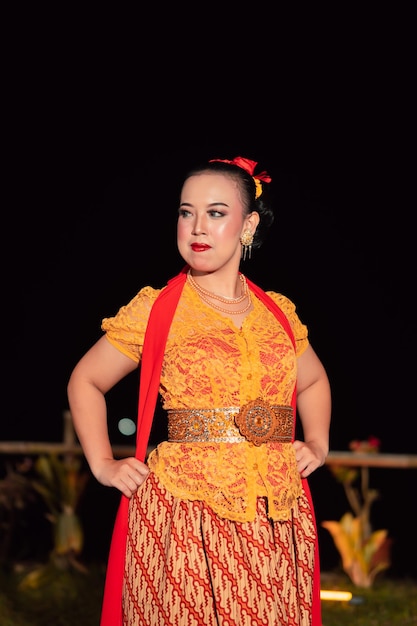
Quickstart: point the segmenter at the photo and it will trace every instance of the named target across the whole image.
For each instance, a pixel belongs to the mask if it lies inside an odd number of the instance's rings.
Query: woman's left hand
[[[298,472],[304,479],[319,467],[323,465],[325,461],[325,456],[319,446],[312,442],[308,443],[300,440],[295,440],[293,443],[293,447],[295,451]]]

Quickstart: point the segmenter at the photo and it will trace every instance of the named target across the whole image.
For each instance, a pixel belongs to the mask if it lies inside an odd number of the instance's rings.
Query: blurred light
[[[347,591],[325,590],[320,590],[320,596],[321,600],[347,601],[352,600],[352,593]]]
[[[118,423],[118,428],[121,434],[126,435],[124,436],[129,436],[135,433],[136,429],[136,426],[134,422],[129,418],[122,418]]]

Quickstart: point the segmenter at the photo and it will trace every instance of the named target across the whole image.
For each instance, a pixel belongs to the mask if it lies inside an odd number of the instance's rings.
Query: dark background
[[[264,288],[283,292],[296,302],[300,317],[309,326],[310,339],[329,372],[333,393],[332,450],[347,450],[351,439],[380,438],[382,452],[416,454],[413,399],[415,330],[414,297],[415,128],[411,53],[413,48],[405,15],[328,16],[312,29],[308,14],[290,23],[292,36],[282,41],[286,23],[266,24],[267,16],[256,16],[256,39],[249,23],[238,28],[222,14],[203,35],[199,19],[187,29],[169,28],[170,16],[131,21],[127,15],[49,15],[46,23],[38,13],[18,16],[7,40],[4,77],[6,114],[3,119],[4,184],[2,256],[3,374],[1,440],[58,441],[62,438],[62,412],[67,408],[66,383],[76,361],[100,335],[101,318],[112,315],[145,284],[160,286],[183,266],[175,242],[176,213],[182,176],[196,161],[241,155],[255,160],[272,175],[276,221],[265,244],[244,267],[245,273]],[[373,470],[371,476],[383,496],[375,506],[375,525],[388,526],[398,541],[394,572],[417,572],[408,557],[412,532],[414,470]],[[321,519],[338,518],[347,508],[343,498],[324,467],[312,480]],[[136,375],[131,376],[109,395],[110,430],[115,441],[121,441],[116,426],[119,417],[136,417]]]

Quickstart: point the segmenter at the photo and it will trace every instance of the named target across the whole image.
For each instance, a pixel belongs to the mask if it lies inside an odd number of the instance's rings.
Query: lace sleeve
[[[293,331],[296,342],[296,353],[298,358],[305,351],[309,344],[308,335],[308,330],[306,325],[302,323],[296,311],[296,306],[290,299],[283,295],[275,292],[267,292],[269,296],[273,299],[287,317]]]
[[[115,347],[138,363],[141,357],[144,337],[145,332],[151,308],[160,291],[149,287],[144,287],[138,293],[127,305],[121,307],[115,316],[102,319],[101,329],[106,333],[107,338]]]

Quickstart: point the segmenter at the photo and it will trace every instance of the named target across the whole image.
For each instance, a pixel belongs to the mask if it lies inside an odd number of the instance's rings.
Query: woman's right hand
[[[97,480],[104,485],[114,487],[121,491],[125,496],[129,498],[136,493],[137,489],[141,486],[146,479],[149,473],[149,469],[146,464],[133,457],[128,457],[119,460],[109,459],[103,462],[99,471],[96,475]]]
[[[148,466],[134,457],[115,460],[109,438],[107,420],[107,410],[105,394],[119,381],[137,368],[137,363],[116,348],[103,335],[80,360],[72,372],[68,385],[68,399],[75,430],[92,473],[101,484],[114,487],[130,498],[144,481],[149,473]]]

